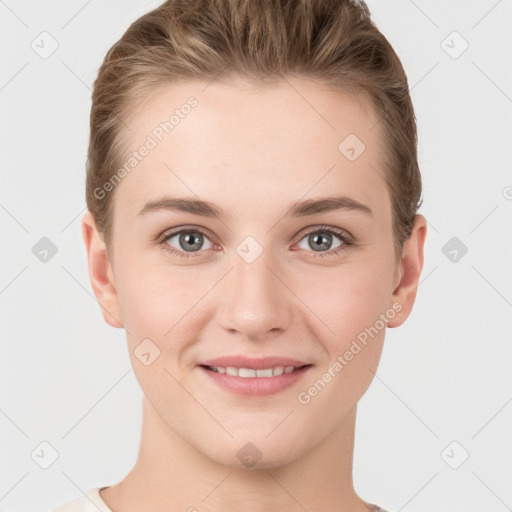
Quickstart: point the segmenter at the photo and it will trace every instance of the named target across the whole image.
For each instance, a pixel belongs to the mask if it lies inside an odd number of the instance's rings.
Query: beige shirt
[[[69,501],[57,508],[49,512],[113,512],[104,502],[101,498],[99,492],[104,487],[95,487],[90,489],[82,496]]]

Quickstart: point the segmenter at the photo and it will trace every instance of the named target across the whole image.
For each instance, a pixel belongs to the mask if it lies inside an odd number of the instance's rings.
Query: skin
[[[370,385],[380,360],[386,328],[382,329],[308,404],[300,404],[296,395],[312,386],[361,333],[394,305],[402,308],[386,327],[399,327],[411,313],[422,268],[427,220],[418,214],[411,237],[405,243],[400,261],[393,252],[391,200],[382,175],[382,151],[376,117],[366,98],[333,92],[305,79],[289,79],[261,89],[239,81],[183,82],[157,90],[129,118],[131,151],[141,146],[152,129],[194,95],[199,105],[118,184],[115,193],[113,252],[108,252],[89,212],[83,217],[82,226],[91,283],[106,322],[115,327],[125,327],[132,367],[143,391],[143,423],[138,459],[129,474],[119,483],[103,489],[99,495],[114,512],[188,510],[215,512],[223,510],[266,511],[369,511],[371,506],[357,495],[351,480],[357,403]],[[281,355],[300,359],[314,365],[303,379],[286,389],[268,397],[241,397],[212,384],[196,365],[209,358],[236,354],[254,356]],[[137,215],[146,202],[166,195],[194,197],[214,202],[230,215],[212,218],[169,210]],[[370,207],[373,213],[343,210],[296,218],[284,216],[289,206],[297,200],[344,195]],[[170,254],[155,240],[161,232],[183,226],[203,228],[209,233],[199,251],[187,252],[175,234],[164,243],[193,256],[187,259]],[[307,238],[319,225],[343,229],[352,234],[356,243],[333,255],[341,240],[335,234],[320,258]],[[352,163],[338,149],[338,144],[351,132],[364,142],[366,150]],[[136,347],[147,337],[160,349],[160,356],[147,367],[133,354]],[[249,264],[235,250],[248,235],[254,238],[264,251]],[[236,455],[250,440],[262,455],[250,469]]]

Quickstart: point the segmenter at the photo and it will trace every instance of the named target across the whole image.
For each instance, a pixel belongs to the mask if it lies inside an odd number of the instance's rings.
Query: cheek
[[[119,298],[122,305],[123,315],[126,320],[125,324],[128,330],[142,334],[150,332],[161,338],[193,307],[208,290],[209,281],[200,277],[192,267],[176,267],[160,262],[149,264],[141,259],[126,260],[119,273],[123,276],[122,286],[119,290]]]
[[[310,404],[309,412],[315,411],[314,415],[319,417],[331,410],[329,424],[334,425],[354,406],[370,385],[378,366],[382,351],[386,328],[386,324],[381,315],[385,315],[389,297],[389,279],[384,277],[387,271],[383,264],[378,265],[336,269],[329,279],[324,279],[322,289],[309,287],[316,291],[304,300],[323,322],[313,319],[315,331],[327,354],[314,376],[309,382],[305,382],[297,399],[301,405]]]
[[[315,274],[309,274],[302,282],[298,295],[304,303],[316,316],[316,322],[322,324],[322,330],[316,331],[324,333],[321,338],[329,350],[338,350],[366,328],[374,325],[380,314],[384,313],[389,301],[391,277],[387,275],[390,271],[384,263],[375,261],[371,264],[361,262],[357,264],[342,266],[336,268],[324,269]]]
[[[165,371],[170,371],[176,378],[180,378],[179,370],[173,367],[172,361],[179,360],[179,353],[186,347],[186,343],[175,343],[179,339],[194,340],[194,334],[187,328],[196,308],[198,301],[207,291],[207,285],[195,279],[182,268],[178,269],[165,265],[145,262],[134,258],[124,262],[120,272],[123,277],[122,284],[118,291],[127,333],[127,339],[130,359],[138,382],[150,401],[155,405],[172,389],[177,392],[173,387],[174,380]],[[188,332],[188,337],[184,336],[184,331]]]

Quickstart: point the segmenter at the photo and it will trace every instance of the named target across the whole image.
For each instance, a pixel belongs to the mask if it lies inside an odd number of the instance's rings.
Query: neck
[[[123,481],[102,491],[99,495],[114,512],[127,512],[149,508],[154,512],[180,510],[195,512],[219,512],[225,510],[243,510],[247,512],[265,512],[295,509],[311,511],[368,512],[372,508],[357,496],[353,488],[352,475],[355,424],[357,407],[353,408],[341,424],[321,443],[305,455],[283,466],[266,469],[236,469],[220,465],[207,458],[179,436],[166,425],[145,396],[143,402],[143,421],[139,454],[135,465]]]

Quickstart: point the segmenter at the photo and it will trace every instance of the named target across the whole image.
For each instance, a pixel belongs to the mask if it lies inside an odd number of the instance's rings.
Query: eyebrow
[[[328,197],[298,201],[292,204],[284,216],[302,217],[342,210],[362,212],[373,217],[373,212],[368,206],[346,196],[338,196],[336,197]],[[190,198],[164,197],[165,198],[147,202],[137,215],[144,215],[154,211],[165,210],[169,210],[183,212],[206,217],[224,217],[225,213],[219,206],[214,203],[194,198]]]

